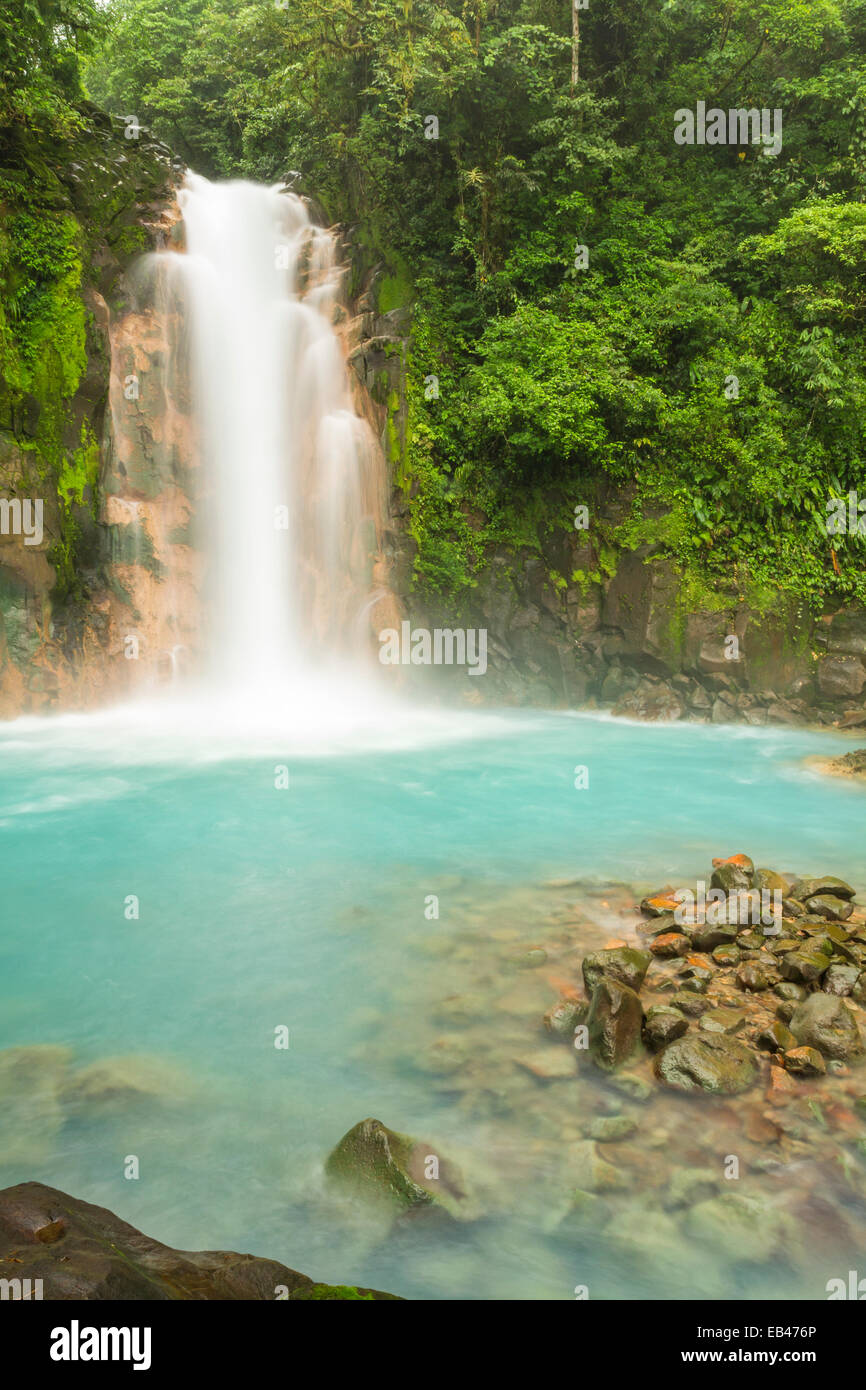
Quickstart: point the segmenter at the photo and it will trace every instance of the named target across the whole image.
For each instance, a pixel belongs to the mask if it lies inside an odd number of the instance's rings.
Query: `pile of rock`
[[[864,1050],[858,1023],[861,1005],[866,1003],[866,917],[856,909],[854,888],[833,876],[803,877],[757,868],[747,855],[714,860],[709,894],[667,887],[644,898],[640,905],[642,947],[616,944],[583,958],[584,999],[561,999],[544,1016],[549,1033],[569,1038],[601,1068],[613,1072],[645,1048],[654,1055],[653,1070],[658,1081],[680,1090],[732,1095],[750,1088],[769,1059],[771,1086],[792,1084],[781,1077],[817,1077],[830,1071],[843,1072]]]

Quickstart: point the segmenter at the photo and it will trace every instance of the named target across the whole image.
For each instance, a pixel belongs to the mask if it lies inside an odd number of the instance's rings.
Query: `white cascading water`
[[[243,182],[215,183],[189,173],[181,197],[187,251],[164,250],[144,259],[141,281],[164,328],[161,359],[166,403],[190,396],[192,401],[163,407],[177,427],[149,443],[168,457],[182,416],[190,426],[188,479],[192,546],[206,561],[202,598],[174,583],[170,559],[160,587],[170,609],[165,625],[163,663],[170,680],[142,700],[117,707],[100,722],[99,737],[106,748],[111,725],[124,748],[132,727],[137,753],[200,749],[206,757],[263,747],[303,753],[417,745],[428,740],[471,738],[499,729],[497,718],[428,708],[397,697],[383,673],[370,632],[394,622],[393,600],[375,581],[374,568],[387,510],[387,470],[352,402],[343,349],[337,330],[340,277],[334,235],[312,223],[306,205],[287,189]]]
[[[181,195],[188,253],[173,258],[190,321],[193,395],[202,463],[201,542],[208,558],[206,656],[208,683],[216,692],[295,692],[319,670],[357,657],[358,616],[369,601],[381,508],[375,462],[363,424],[353,412],[343,352],[334,327],[339,278],[333,233],[312,224],[305,203],[287,191],[244,182],[215,184],[191,174]]]

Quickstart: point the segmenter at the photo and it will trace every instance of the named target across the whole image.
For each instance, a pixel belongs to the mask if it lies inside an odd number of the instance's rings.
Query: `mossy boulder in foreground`
[[[188,1252],[176,1250],[151,1239],[109,1211],[38,1183],[28,1182],[0,1190],[0,1268],[10,1286],[4,1297],[33,1299],[36,1279],[42,1281],[41,1296],[44,1301],[169,1301],[390,1300],[397,1296],[363,1288],[316,1284],[311,1278],[268,1258],[223,1251]]]

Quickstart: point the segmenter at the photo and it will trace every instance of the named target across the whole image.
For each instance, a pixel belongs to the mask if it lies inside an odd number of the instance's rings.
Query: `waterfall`
[[[208,684],[215,692],[276,692],[293,689],[322,669],[352,659],[358,644],[358,617],[369,598],[381,516],[380,481],[366,429],[353,410],[343,350],[335,328],[340,276],[333,233],[314,225],[303,201],[283,188],[243,182],[214,183],[190,174],[180,195],[187,254],[168,253],[188,315],[192,397],[197,421],[201,496],[198,507],[198,542],[206,557],[203,647]]]

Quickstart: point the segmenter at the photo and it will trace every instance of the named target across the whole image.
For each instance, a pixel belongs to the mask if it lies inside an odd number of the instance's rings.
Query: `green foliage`
[[[379,251],[388,268],[379,288],[382,313],[414,300],[406,445],[398,468],[418,546],[417,583],[453,595],[469,591],[492,543],[539,547],[553,525],[567,525],[573,504],[627,487],[633,508],[615,534],[592,533],[599,555],[642,536],[683,566],[697,585],[775,585],[815,604],[866,593],[865,538],[825,534],[826,501],[858,487],[862,495],[866,373],[866,4],[853,0],[598,0],[580,13],[579,75],[572,77],[572,11],[569,0],[311,0],[281,7],[268,0],[109,0],[106,35],[85,68],[90,93],[118,115],[135,112],[206,175],[290,179]],[[701,100],[709,106],[782,109],[783,149],[775,159],[755,146],[676,146],[673,112]],[[439,396],[424,391],[430,374],[439,378]],[[578,245],[589,248],[589,267],[579,265]],[[440,138],[425,138],[433,114]]]
[[[17,125],[46,137],[67,136],[71,128],[81,125],[77,102],[82,95],[79,74],[79,57],[87,52],[102,28],[103,20],[97,0],[0,0],[0,149],[9,132]]]
[[[291,1295],[292,1301],[374,1301],[374,1296],[372,1292],[362,1292],[353,1286],[334,1286],[323,1284],[314,1284],[294,1291]]]

